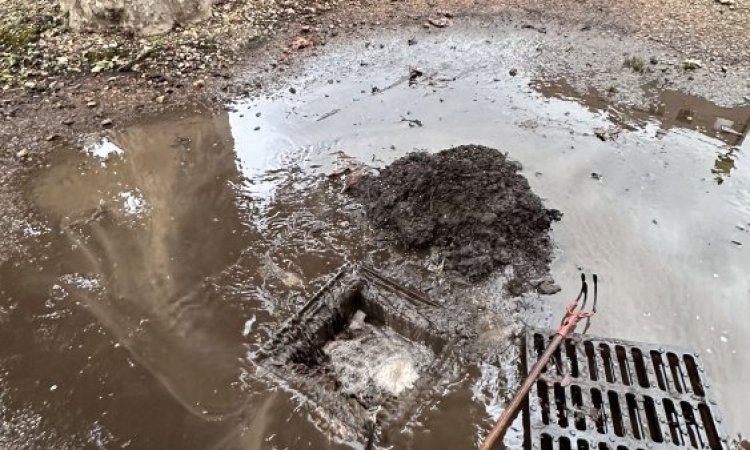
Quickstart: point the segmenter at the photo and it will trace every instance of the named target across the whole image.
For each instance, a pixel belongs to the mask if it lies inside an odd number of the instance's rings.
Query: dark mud
[[[504,268],[510,265],[541,273],[550,262],[552,246],[549,233],[553,221],[560,219],[562,213],[553,209],[546,209],[537,195],[533,193],[526,178],[519,173],[522,165],[509,159],[499,151],[484,146],[464,145],[433,154],[413,153],[396,161],[376,175],[366,175],[352,189],[353,194],[364,204],[367,216],[376,227],[386,231],[406,250],[436,248],[444,259],[444,267],[475,281],[484,278],[494,270]]]

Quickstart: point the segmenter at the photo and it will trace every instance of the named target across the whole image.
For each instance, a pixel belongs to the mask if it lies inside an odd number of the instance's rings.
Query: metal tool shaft
[[[559,347],[564,338],[561,334],[556,334],[545,351],[534,365],[526,379],[503,412],[498,421],[486,438],[480,450],[491,450],[497,440],[503,436],[519,411],[530,390],[542,372],[554,353]]]

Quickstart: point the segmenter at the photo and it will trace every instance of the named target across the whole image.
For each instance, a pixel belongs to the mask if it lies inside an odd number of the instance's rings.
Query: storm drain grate
[[[577,335],[565,340],[553,357],[530,393],[527,420],[527,437],[532,450],[639,450],[662,449],[699,449],[720,450],[728,448],[727,438],[719,425],[721,418],[709,391],[709,384],[698,354],[683,349]],[[527,367],[531,367],[542,353],[553,335],[548,331],[532,329],[526,336]]]

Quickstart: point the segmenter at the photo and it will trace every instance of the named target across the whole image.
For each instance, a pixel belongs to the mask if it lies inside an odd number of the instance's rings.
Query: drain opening
[[[573,385],[571,388],[571,393],[572,403],[576,412],[574,416],[574,420],[575,428],[579,430],[586,430],[586,425],[585,416],[582,412],[584,407],[583,400],[582,391],[580,386]]]
[[[698,424],[695,418],[692,406],[687,402],[682,402],[680,403],[691,444],[695,448],[704,448],[704,441]]]
[[[632,348],[631,352],[635,366],[636,374],[640,387],[648,388],[650,386],[646,366],[644,360],[643,354],[641,350],[637,348]]]
[[[542,434],[541,437],[541,450],[553,450],[553,441],[552,437],[548,434]]]
[[[683,432],[680,425],[679,417],[673,402],[669,399],[664,399],[663,402],[669,426],[670,434],[672,442],[680,446],[684,446],[685,442]]]
[[[612,356],[610,349],[608,345],[600,342],[599,347],[601,356],[603,361],[606,381],[610,383],[615,383],[615,377],[614,364]]]
[[[654,400],[649,396],[644,396],[644,409],[645,411],[651,438],[654,442],[663,442],[663,436],[660,425],[660,420],[656,409]]]
[[[594,407],[597,412],[595,420],[596,429],[600,434],[604,434],[608,432],[607,427],[606,414],[603,402],[603,398],[602,394],[600,390],[592,387],[591,392],[592,402]]]
[[[601,441],[598,445],[598,450],[609,450],[609,448],[606,443],[602,442]]]
[[[721,450],[721,442],[717,431],[715,425],[714,419],[707,405],[700,403],[698,406],[702,421],[702,425],[706,432],[709,445],[712,450]]]
[[[615,351],[620,369],[621,378],[623,383],[628,386],[632,385],[632,376],[629,363],[627,357],[627,353],[624,347],[620,345],[615,346]]]
[[[592,342],[586,341],[584,344],[584,348],[586,353],[586,357],[588,364],[589,374],[589,378],[593,381],[598,381],[599,378],[594,346]]]
[[[545,337],[538,333],[535,333],[533,337],[534,344],[534,348],[537,354],[537,360],[541,357],[545,350]],[[546,372],[546,367],[542,370]]]
[[[705,392],[703,386],[696,362],[694,357],[690,355],[684,355],[683,359],[685,363],[687,370],[689,379],[694,393],[699,396],[704,396]]]
[[[618,394],[614,391],[609,391],[608,396],[614,433],[618,436],[622,437],[626,434],[624,432],[623,419],[620,404],[619,398]]]
[[[571,339],[566,339],[565,344],[567,358],[570,363],[570,375],[576,378],[580,376],[579,371],[578,362],[577,351],[576,347],[574,343]]]
[[[589,450],[590,448],[589,442],[585,440],[581,439],[580,438],[577,442],[577,450]]]
[[[643,439],[644,435],[644,430],[642,421],[640,415],[640,411],[638,407],[636,399],[634,394],[626,394],[626,402],[628,409],[631,426],[631,430],[633,435],[636,439]]]
[[[674,383],[675,389],[680,393],[686,392],[686,386],[684,377],[681,366],[679,362],[679,359],[676,354],[670,352],[667,355],[667,359],[669,363],[670,369]]]
[[[545,381],[537,381],[537,394],[539,398],[540,402],[540,406],[542,418],[542,422],[547,426],[550,422],[550,407],[548,387]]]
[[[571,444],[569,438],[565,437],[560,437],[559,440],[559,449],[562,450],[571,450]]]
[[[657,382],[660,389],[665,391],[669,391],[669,388],[667,384],[666,371],[662,360],[661,353],[655,350],[650,352],[653,365],[657,378]]]
[[[558,425],[564,428],[568,427],[568,420],[565,393],[565,389],[558,383],[554,383],[554,392],[555,402],[557,407],[558,421]]]

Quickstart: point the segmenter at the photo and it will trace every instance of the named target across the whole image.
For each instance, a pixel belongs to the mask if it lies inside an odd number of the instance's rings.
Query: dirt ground
[[[413,153],[396,161],[376,175],[366,175],[352,187],[352,192],[364,204],[368,218],[377,227],[388,232],[401,247],[411,250],[437,248],[446,260],[440,263],[447,269],[455,271],[472,280],[484,278],[495,270],[511,266],[529,266],[536,269],[538,273],[545,273],[551,257],[552,245],[548,234],[553,220],[559,220],[561,213],[553,209],[545,209],[540,198],[533,193],[525,177],[518,173],[521,165],[508,159],[500,151],[483,146],[465,145],[430,155],[426,153]]]

